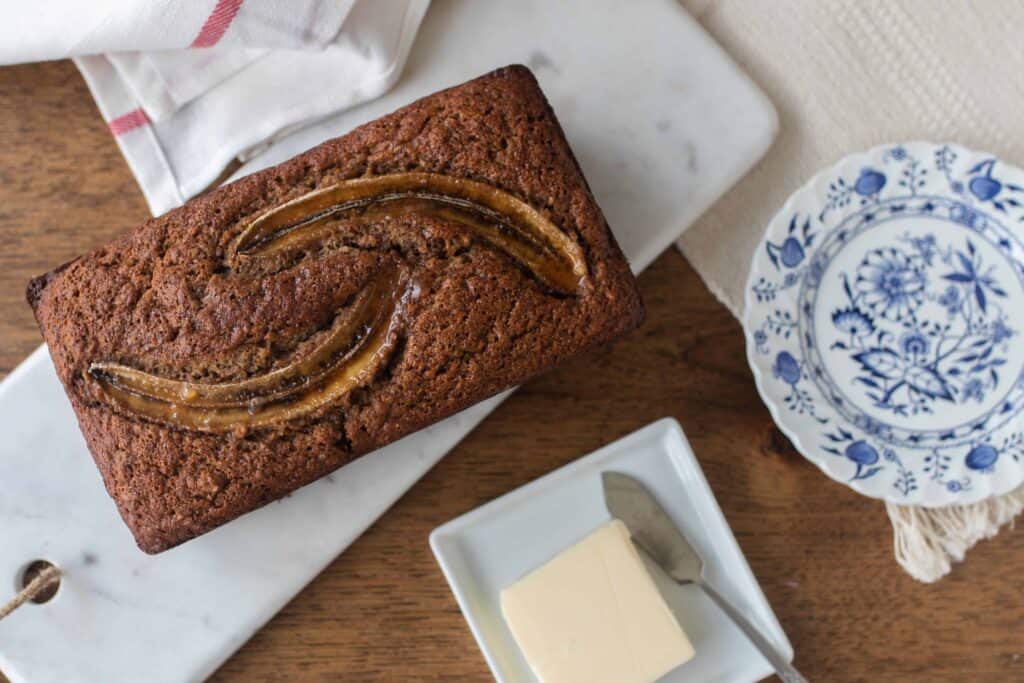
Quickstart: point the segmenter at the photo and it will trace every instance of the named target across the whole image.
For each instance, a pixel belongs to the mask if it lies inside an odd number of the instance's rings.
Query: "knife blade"
[[[631,476],[616,472],[602,472],[602,481],[606,505],[612,516],[624,522],[631,534],[634,542],[644,550],[671,578],[680,583],[700,582],[703,562],[691,543],[675,524],[661,505],[644,485]]]

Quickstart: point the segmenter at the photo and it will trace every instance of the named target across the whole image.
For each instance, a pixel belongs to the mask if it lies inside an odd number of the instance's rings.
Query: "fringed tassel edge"
[[[1003,525],[1009,523],[1024,509],[1024,485],[1009,493],[970,505],[930,508],[903,506],[887,503],[886,508],[894,530],[894,549],[897,562],[916,580],[927,583],[935,582],[950,572],[953,562],[962,561],[967,551],[980,540],[990,538],[997,534]]]

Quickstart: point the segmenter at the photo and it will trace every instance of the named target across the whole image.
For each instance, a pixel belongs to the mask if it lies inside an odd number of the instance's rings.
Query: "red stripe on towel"
[[[190,47],[197,48],[210,48],[219,42],[236,16],[244,0],[218,0],[214,9],[207,19]]]
[[[109,129],[115,136],[119,136],[130,131],[145,125],[150,122],[147,115],[141,108],[137,108],[110,121],[108,124]]]

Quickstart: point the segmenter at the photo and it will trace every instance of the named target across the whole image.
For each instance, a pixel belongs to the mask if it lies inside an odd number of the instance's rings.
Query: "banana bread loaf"
[[[636,283],[531,72],[515,65],[433,95],[280,164],[204,195],[29,283],[28,297],[103,480],[140,547],[150,554],[166,550],[305,485],[359,456],[433,423],[639,325],[644,312]]]

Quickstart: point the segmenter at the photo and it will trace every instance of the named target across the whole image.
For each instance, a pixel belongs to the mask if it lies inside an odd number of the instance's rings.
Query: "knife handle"
[[[753,624],[735,607],[726,599],[702,580],[698,584],[703,590],[747,636],[767,660],[784,683],[807,683],[806,679],[789,663],[770,641],[764,637],[757,627]]]

